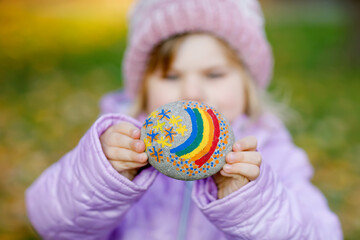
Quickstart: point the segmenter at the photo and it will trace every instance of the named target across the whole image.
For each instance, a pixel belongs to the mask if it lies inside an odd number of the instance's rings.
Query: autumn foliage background
[[[74,147],[99,114],[98,101],[104,93],[122,87],[121,64],[126,38],[126,13],[130,5],[131,0],[52,0],[0,0],[0,209],[0,239],[38,239],[27,220],[24,199],[25,189],[49,166]],[[340,217],[346,239],[360,239],[360,233],[360,130],[359,123],[360,115],[359,100],[360,80],[358,36],[354,22],[358,13],[349,0],[347,5],[345,1],[270,1],[262,1],[267,23],[267,35],[273,47],[276,62],[274,77],[270,90],[277,99],[287,102],[296,112],[296,118],[287,123],[297,145],[306,150],[315,169],[314,183],[327,197],[330,207]]]

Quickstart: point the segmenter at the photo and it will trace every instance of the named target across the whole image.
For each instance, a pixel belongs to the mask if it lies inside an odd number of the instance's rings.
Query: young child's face
[[[160,70],[156,71],[148,76],[147,93],[147,111],[151,112],[162,105],[175,101],[182,100],[193,100],[203,102],[213,107],[222,113],[229,121],[233,121],[238,115],[244,112],[245,106],[245,100],[244,81],[241,67],[234,64],[229,60],[219,42],[210,35],[203,34],[189,35],[181,45],[178,50],[173,63],[167,75],[163,77]]]

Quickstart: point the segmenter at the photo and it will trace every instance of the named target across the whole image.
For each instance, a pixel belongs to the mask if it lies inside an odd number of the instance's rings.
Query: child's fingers
[[[121,147],[129,149],[131,149],[131,143],[133,140],[134,139],[126,135],[114,131],[110,131],[106,134],[104,134],[103,140],[103,144],[105,144],[109,146],[117,147]]]
[[[146,147],[145,148],[145,144],[144,141],[138,140],[133,140],[131,144],[130,145],[132,150],[137,152],[140,153],[144,152]]]
[[[234,152],[243,151],[255,151],[257,147],[257,141],[256,137],[252,136],[248,136],[248,137],[243,138],[235,142],[233,146],[233,150]]]
[[[244,176],[250,180],[254,180],[259,176],[260,172],[260,168],[257,166],[252,164],[244,163],[236,163],[232,164],[225,164],[223,168],[223,170],[225,173],[232,174],[238,174]]]
[[[252,151],[246,152],[246,151],[244,152],[231,152],[226,155],[226,162],[230,164],[240,162],[252,164],[259,166],[260,166],[262,161],[262,157],[260,153],[258,152]]]
[[[147,163],[146,161],[145,163],[133,162],[121,161],[109,160],[109,161],[114,168],[119,172],[127,170],[130,170],[140,168],[146,165]]]
[[[132,138],[123,134],[116,132],[110,132],[103,140],[103,144],[105,144],[111,147],[117,147],[124,148],[135,151],[140,153],[145,151],[145,145],[143,141],[139,140],[135,140]]]
[[[113,128],[111,129],[117,132],[125,135],[135,139],[139,139],[140,137],[140,129],[139,129],[132,124],[128,122],[121,122],[121,123],[114,125],[110,128]]]
[[[244,185],[249,182],[249,179],[242,175],[236,174],[232,174],[228,173],[223,170],[221,170],[220,173],[222,176],[236,179],[241,181],[245,184],[242,185]]]
[[[131,161],[141,163],[146,163],[148,158],[146,153],[145,152],[141,153],[139,153],[132,151],[128,149],[115,147],[106,147],[105,151],[104,151],[106,156],[109,160],[124,161]]]

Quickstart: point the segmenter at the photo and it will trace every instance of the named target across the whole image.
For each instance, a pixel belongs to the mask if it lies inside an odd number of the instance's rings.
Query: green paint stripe
[[[196,118],[196,122],[198,130],[198,132],[196,137],[192,144],[183,150],[176,152],[176,155],[180,157],[193,151],[199,146],[203,137],[203,120],[199,111],[196,108],[192,110],[194,111]]]

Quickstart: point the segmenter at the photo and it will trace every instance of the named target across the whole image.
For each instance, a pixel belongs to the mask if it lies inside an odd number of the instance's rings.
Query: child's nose
[[[182,89],[182,96],[184,100],[201,101],[203,101],[203,87],[201,83],[200,79],[199,79],[195,77],[190,77],[184,80],[183,82]]]

